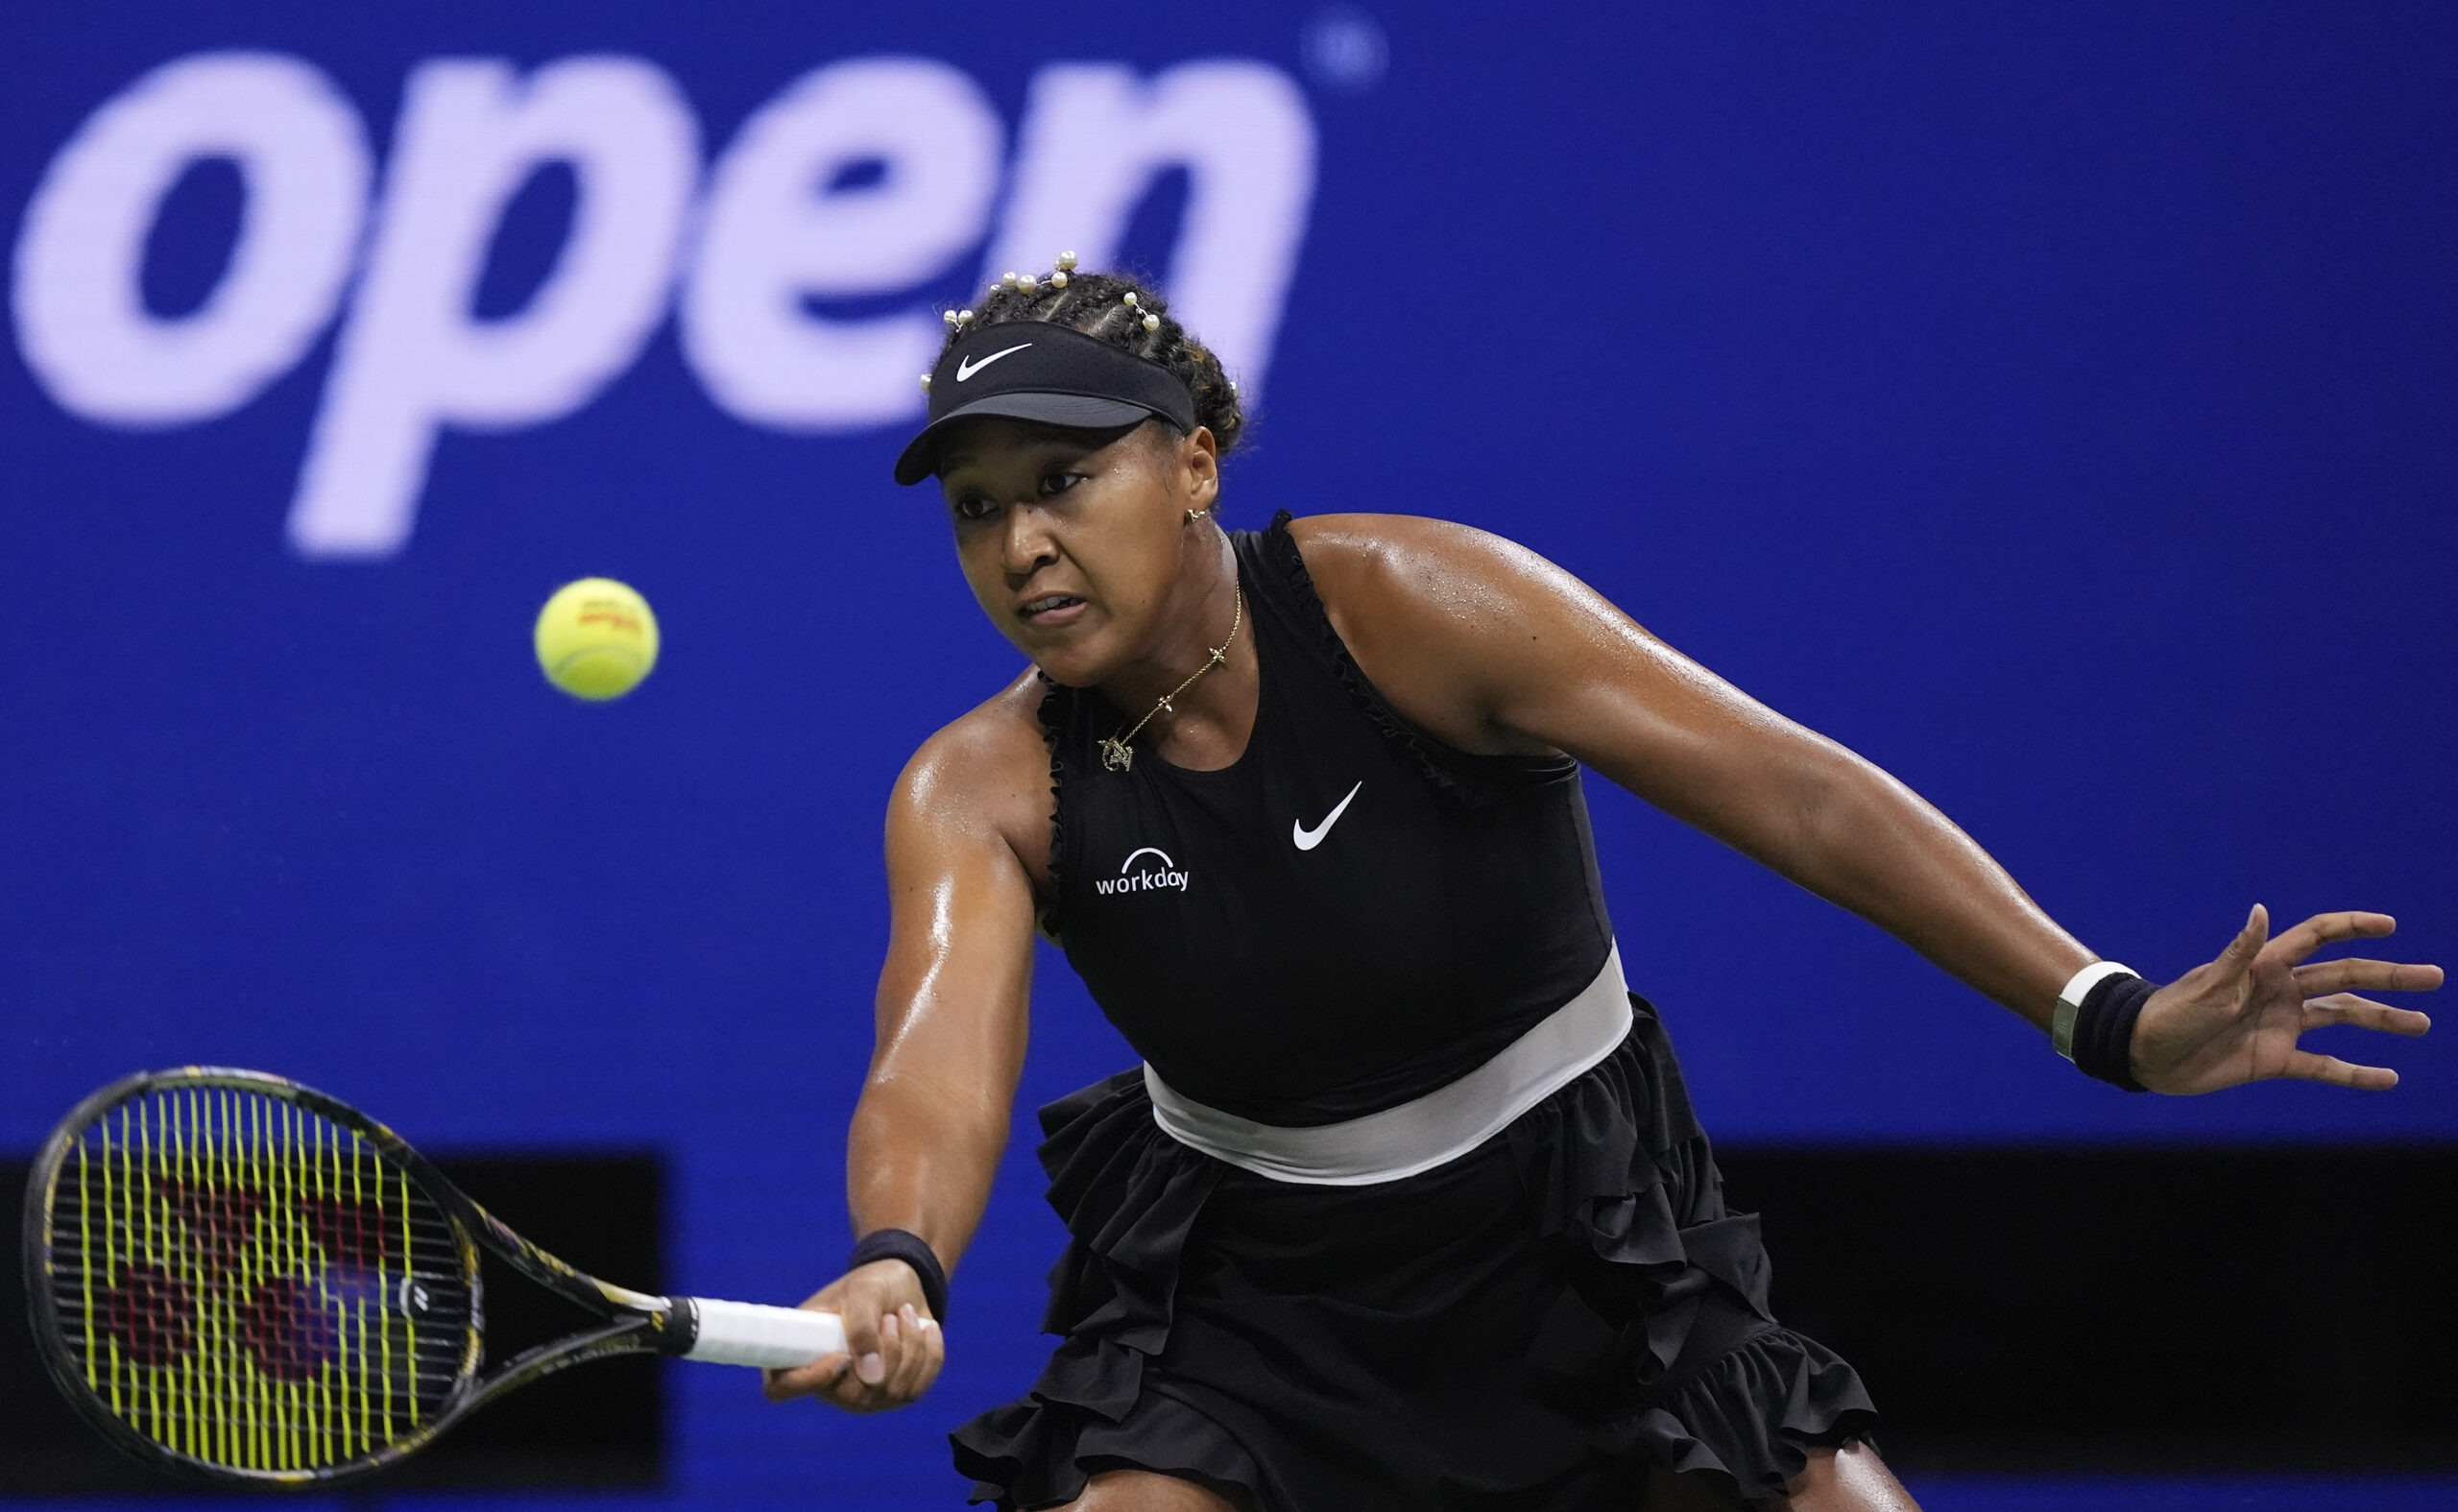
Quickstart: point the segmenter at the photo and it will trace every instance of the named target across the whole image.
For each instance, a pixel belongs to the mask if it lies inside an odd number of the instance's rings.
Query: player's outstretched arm
[[[1656,805],[1894,934],[1957,977],[2046,1030],[2060,988],[2093,954],[2055,924],[1968,835],[1895,779],[1841,746],[1768,709],[1649,634],[1593,589],[1532,552],[1466,526],[1403,516],[1320,516],[1293,527],[1334,621],[1369,677],[1405,715],[1455,746],[1487,753],[1563,750]],[[2355,992],[2429,990],[2442,982],[2439,968],[2363,960],[2305,962],[2318,947],[2391,928],[2380,914],[2325,914],[2267,942],[2265,915],[2217,959],[2160,990],[2142,1009],[2133,1044],[2135,1077],[2156,1091],[2196,1092],[2257,1078],[2293,1076],[2372,1089],[2395,1085],[2395,1074],[2297,1050],[2301,1030],[2338,1022],[2412,1036],[2429,1027],[2423,1015],[2369,1001]]]
[[[878,992],[876,1052],[849,1133],[847,1195],[857,1234],[894,1227],[920,1236],[951,1272],[982,1215],[1003,1147],[1025,1046],[1034,913],[1031,873],[1017,845],[1048,825],[1048,758],[1037,728],[1002,717],[996,702],[934,736],[911,761],[896,787],[886,825],[892,935]],[[913,1401],[934,1380],[944,1357],[944,1338],[912,1268],[889,1259],[859,1267],[823,1288],[805,1305],[844,1316],[848,1352],[768,1377],[771,1398],[814,1395],[854,1411],[880,1410]]]

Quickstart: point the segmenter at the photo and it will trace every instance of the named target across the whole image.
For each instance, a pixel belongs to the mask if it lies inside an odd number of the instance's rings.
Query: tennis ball
[[[540,612],[534,630],[535,652],[547,680],[566,692],[583,700],[601,701],[623,696],[646,677],[655,665],[661,642],[656,619],[645,600],[625,583],[593,576],[569,583],[551,595]]]

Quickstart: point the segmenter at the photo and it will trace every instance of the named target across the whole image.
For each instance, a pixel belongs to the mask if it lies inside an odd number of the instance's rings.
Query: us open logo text
[[[100,106],[58,151],[28,204],[14,253],[11,305],[18,348],[41,387],[67,412],[101,425],[146,430],[209,421],[245,406],[300,363],[336,321],[339,334],[286,518],[289,541],[307,558],[386,558],[409,541],[436,440],[446,430],[498,432],[547,423],[585,407],[630,367],[671,311],[684,357],[711,403],[751,425],[792,432],[847,432],[911,422],[924,409],[915,378],[935,359],[945,327],[917,291],[976,258],[983,273],[1044,267],[1062,247],[1104,267],[1156,177],[1187,172],[1187,208],[1163,276],[1177,312],[1211,344],[1250,399],[1258,393],[1313,192],[1316,135],[1304,95],[1287,74],[1252,60],[1192,60],[1151,75],[1110,63],[1051,63],[1033,77],[1014,136],[975,79],[946,62],[912,57],[840,60],[788,83],[704,162],[700,120],[673,79],[651,60],[615,55],[565,58],[526,72],[499,58],[438,58],[411,68],[386,158],[378,165],[360,111],[312,61],[271,52],[229,51],[170,60]],[[246,200],[226,271],[199,308],[175,318],[149,311],[140,285],[147,237],[181,176],[208,159],[236,166]],[[499,320],[472,314],[489,247],[509,204],[538,169],[568,164],[576,187],[570,228],[551,271],[525,305]],[[824,316],[810,301],[851,300],[884,314]]]

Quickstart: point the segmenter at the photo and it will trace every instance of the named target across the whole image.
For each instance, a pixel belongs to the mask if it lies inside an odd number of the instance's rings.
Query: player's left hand
[[[2350,1063],[2299,1048],[2299,1036],[2306,1030],[2339,1023],[2414,1037],[2431,1027],[2426,1014],[2372,1001],[2350,989],[2404,992],[2437,989],[2445,979],[2441,967],[2352,958],[2307,963],[2305,958],[2325,945],[2357,938],[2388,936],[2396,927],[2393,918],[2377,913],[2339,912],[2315,916],[2270,940],[2266,908],[2255,904],[2243,930],[2217,958],[2158,990],[2140,1010],[2131,1047],[2133,1075],[2153,1092],[2190,1095],[2267,1078],[2305,1079],[2363,1090],[2387,1090],[2399,1081],[2395,1069]]]

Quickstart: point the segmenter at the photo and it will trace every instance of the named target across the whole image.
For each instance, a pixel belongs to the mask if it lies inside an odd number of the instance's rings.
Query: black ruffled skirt
[[[1465,1157],[1419,1176],[1364,1188],[1297,1186],[1252,1175],[1178,1143],[1156,1128],[1139,1071],[1120,1074],[1042,1109],[1049,1196],[1072,1238],[1055,1271],[1045,1329],[1065,1337],[1027,1398],[977,1417],[952,1435],[957,1468],[1002,1508],[1040,1508],[1072,1500],[1096,1471],[1131,1466],[1190,1477],[1258,1512],[1327,1512],[1331,1509],[1626,1509],[1637,1506],[1650,1463],[1720,1477],[1745,1501],[1774,1495],[1804,1467],[1807,1448],[1868,1436],[1876,1417],[1856,1372],[1830,1350],[1776,1325],[1767,1308],[1769,1270],[1754,1215],[1726,1212],[1717,1172],[1654,1011],[1634,996],[1635,1027],[1614,1054]]]

